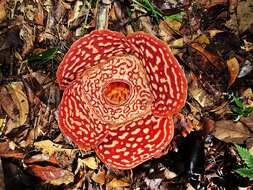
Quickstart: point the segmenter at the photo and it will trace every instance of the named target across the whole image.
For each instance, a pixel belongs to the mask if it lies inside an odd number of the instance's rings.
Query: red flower
[[[65,56],[57,71],[57,79],[61,88],[65,90],[59,109],[59,127],[63,133],[82,149],[94,149],[101,160],[109,166],[121,169],[130,169],[153,157],[159,157],[163,149],[167,147],[173,136],[174,129],[172,115],[180,111],[186,101],[187,93],[187,82],[183,71],[166,44],[156,38],[141,32],[134,33],[126,37],[120,33],[107,30],[99,30],[91,33],[76,41]]]

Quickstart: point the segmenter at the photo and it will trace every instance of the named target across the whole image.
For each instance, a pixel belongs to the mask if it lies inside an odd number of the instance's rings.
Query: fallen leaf
[[[176,177],[178,175],[174,172],[173,172],[166,168],[164,171],[164,175],[166,179],[171,179]]]
[[[37,154],[30,157],[25,156],[27,157],[25,157],[24,162],[26,164],[32,164],[36,162],[48,162],[54,164],[59,165],[59,163],[57,159],[56,160],[55,155],[50,156],[48,155],[41,154]]]
[[[242,65],[240,71],[238,75],[238,78],[241,78],[247,75],[251,72],[252,72],[253,67],[253,63],[248,60],[246,60]]]
[[[96,157],[90,157],[83,159],[79,159],[80,162],[85,165],[91,169],[93,169],[94,170],[98,168],[98,164],[96,159],[94,158]]]
[[[230,86],[234,83],[236,79],[240,69],[240,66],[236,58],[234,57],[232,58],[228,60],[227,59],[227,63],[226,61],[228,69],[230,76],[230,78],[228,84]]]
[[[7,86],[2,86],[0,89],[0,104],[3,109],[11,119],[16,120],[18,119],[18,114],[20,114],[16,112],[18,112],[18,108],[17,105],[15,105],[9,93],[7,88],[5,87]]]
[[[246,144],[247,149],[249,150],[252,155],[253,153],[253,137],[251,137],[247,139]]]
[[[16,144],[14,142],[10,141],[3,141],[5,142],[0,142],[0,157],[9,158],[23,158],[24,156],[24,154],[23,153],[16,150]]]
[[[253,100],[253,93],[251,88],[248,88],[242,92],[241,96],[247,97]]]
[[[1,0],[0,3],[0,23],[5,19],[7,14],[6,9],[7,11],[6,7],[7,9],[6,4],[6,0]]]
[[[51,166],[47,166],[45,167],[37,165],[33,165],[28,167],[28,169],[30,169],[34,175],[40,178],[47,183],[49,183],[55,185],[68,184],[74,181],[74,177],[73,173],[67,170],[62,169]]]
[[[105,182],[105,170],[101,170],[103,171],[100,171],[97,173],[94,172],[91,177],[91,179],[97,183],[101,184],[102,186]]]
[[[24,42],[23,50],[21,55],[23,56],[21,57],[25,57],[26,53],[27,54],[33,49],[34,45],[35,38],[34,33],[34,28],[33,28],[27,24],[23,24],[23,26],[20,31],[20,36]]]
[[[224,141],[225,142],[230,143],[243,144],[245,140],[251,136],[251,134],[247,128],[240,122],[235,122],[231,120],[220,120],[215,123],[215,128],[211,135],[213,135],[220,140]]]
[[[209,51],[202,47],[201,44],[193,42],[194,43],[190,43],[190,46],[200,52],[204,57],[208,59],[208,60],[217,70],[222,71],[224,67],[222,59],[216,54]]]
[[[23,83],[21,82],[13,82],[7,85],[6,86],[11,97],[14,102],[16,106],[17,105],[19,112],[19,119],[16,123],[17,127],[21,126],[26,122],[29,112],[29,106],[28,102],[27,97],[23,90],[24,88]]]
[[[130,184],[130,182],[128,178],[124,178],[118,179],[115,178],[113,179],[107,184],[106,183],[107,188],[113,188],[128,187]]]
[[[245,125],[252,131],[253,131],[253,112],[251,113],[246,117],[242,117],[240,120],[240,122],[241,122]]]
[[[44,25],[44,14],[43,9],[41,5],[41,2],[40,2],[36,5],[38,5],[37,11],[36,12],[34,18],[35,23],[42,26]]]
[[[194,99],[203,107],[206,107],[210,105],[213,105],[214,101],[210,95],[205,91],[199,83],[198,81],[193,81],[189,87],[189,91]]]
[[[56,153],[57,152],[64,152],[68,155],[70,156],[74,154],[76,150],[74,149],[66,149],[62,148],[62,145],[51,142],[53,141],[47,140],[42,140],[44,141],[35,142],[34,145],[36,148],[41,149],[42,153],[45,154],[50,155],[50,156]]]
[[[145,178],[145,180],[144,180],[147,185],[149,188],[149,189],[153,190],[160,189],[160,187],[162,180],[161,178],[157,178],[153,179]]]

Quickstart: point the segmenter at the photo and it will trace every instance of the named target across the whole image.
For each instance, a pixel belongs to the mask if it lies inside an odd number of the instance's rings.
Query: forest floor
[[[253,185],[253,91],[253,0],[238,1],[234,0],[195,0],[191,1],[185,0],[127,0],[103,1],[99,2],[94,0],[0,0],[0,157],[2,158],[0,172],[1,190],[42,189],[146,189],[152,190],[161,189],[190,189],[252,189]],[[58,107],[63,93],[60,89],[56,80],[56,74],[57,68],[72,43],[79,38],[95,30],[105,24],[110,30],[117,31],[127,35],[133,32],[140,31],[156,36],[168,44],[184,71],[188,82],[188,97],[185,105],[181,112],[174,117],[175,135],[169,151],[164,156],[147,161],[131,170],[114,170],[104,165],[93,151],[82,151],[64,137],[58,127],[57,119]],[[244,148],[239,155],[237,144]],[[238,173],[237,168],[246,169]]]

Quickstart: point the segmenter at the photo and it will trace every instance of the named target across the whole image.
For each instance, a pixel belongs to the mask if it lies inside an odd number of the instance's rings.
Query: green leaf
[[[36,55],[31,55],[33,56],[28,57],[28,63],[32,63],[36,62],[39,63],[43,63],[48,61],[54,58],[56,53],[58,52],[58,48],[51,48],[46,51]]]
[[[246,107],[244,110],[244,112],[248,114],[252,112],[253,111],[253,107]]]
[[[237,107],[238,106],[239,108],[243,108],[244,106],[242,100],[239,98],[235,97],[233,100],[233,101]]]
[[[232,110],[232,112],[237,114],[242,115],[243,114],[243,110],[237,107],[233,107]]]
[[[234,170],[240,175],[244,177],[247,177],[251,180],[253,180],[253,168],[241,168]]]
[[[163,17],[167,20],[175,20],[181,22],[182,22],[183,17],[185,14],[185,12],[181,11],[183,12],[179,12],[179,13],[168,16]]]
[[[240,156],[247,166],[249,168],[252,170],[253,170],[253,156],[247,149],[242,147],[238,145],[235,145]]]

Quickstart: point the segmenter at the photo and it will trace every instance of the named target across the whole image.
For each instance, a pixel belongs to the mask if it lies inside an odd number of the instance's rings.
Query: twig
[[[111,7],[112,0],[99,0],[97,7],[97,11],[96,24],[96,29],[104,29],[108,28],[108,17],[109,11]]]

